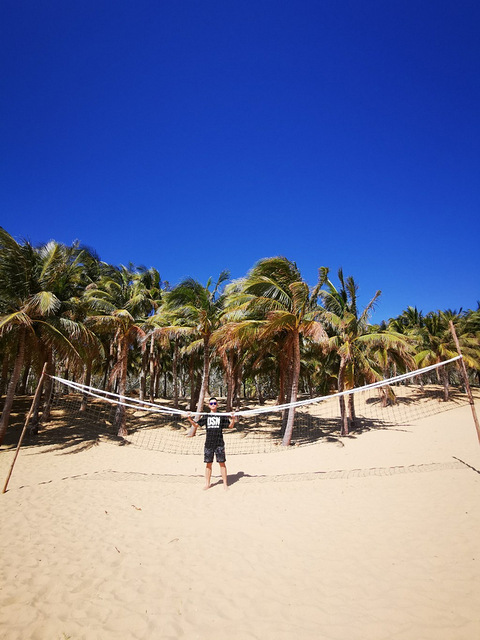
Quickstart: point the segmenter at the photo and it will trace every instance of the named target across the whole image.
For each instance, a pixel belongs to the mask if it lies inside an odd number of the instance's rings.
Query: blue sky
[[[3,0],[0,10],[1,98],[0,225],[17,238],[39,243],[53,239],[69,244],[76,239],[94,248],[106,263],[154,266],[172,285],[189,275],[203,282],[227,267],[234,278],[243,276],[260,258],[282,254],[297,262],[305,279],[313,286],[319,266],[329,266],[334,277],[339,267],[358,281],[360,301],[365,304],[379,288],[382,292],[373,320],[388,319],[412,304],[422,310],[476,308],[479,292],[480,123],[479,42],[480,5],[477,1],[265,0],[108,0]]]

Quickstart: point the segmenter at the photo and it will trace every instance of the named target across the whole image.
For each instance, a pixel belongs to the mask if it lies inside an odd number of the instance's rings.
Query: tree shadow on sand
[[[454,408],[466,402],[466,397],[459,389],[451,388],[449,402],[442,401],[442,388],[395,388],[396,398],[395,405],[383,407],[380,396],[364,399],[363,408],[359,407],[356,420],[351,424],[349,436],[340,436],[341,422],[339,416],[332,416],[314,415],[314,409],[297,410],[291,443],[292,447],[301,447],[324,442],[344,446],[346,439],[353,439],[371,430],[385,429],[408,430],[413,420]],[[55,398],[48,423],[39,423],[38,434],[27,430],[22,446],[26,448],[49,447],[53,450],[67,454],[85,451],[103,442],[121,445],[130,444],[128,440],[117,436],[113,424],[116,406],[102,401],[89,400],[86,411],[80,411],[81,394],[64,394]],[[284,425],[282,412],[273,412],[241,417],[232,432],[226,430],[225,439],[229,451],[233,453],[261,453],[281,449]],[[180,454],[184,449],[176,448],[187,432],[185,417],[169,414],[148,412],[138,409],[126,409],[128,436],[153,435],[158,434],[159,447],[152,448]],[[16,447],[32,400],[31,396],[20,396],[15,399],[9,427],[1,450],[11,450]],[[173,448],[163,449],[161,438],[166,435],[173,437]],[[147,438],[142,446],[140,437],[135,445],[145,448],[151,448]],[[418,416],[413,409],[417,407],[423,409]],[[321,403],[317,409],[323,411]]]
[[[51,450],[63,451],[67,453],[79,453],[89,449],[102,441],[107,441],[121,445],[127,444],[125,440],[116,436],[111,425],[107,420],[107,416],[99,414],[96,410],[92,416],[91,412],[70,411],[58,405],[52,408],[50,420],[43,424],[41,417],[38,424],[32,429],[27,428],[22,444],[22,448],[51,447]],[[9,426],[2,446],[2,450],[10,450],[16,448],[33,398],[26,396],[15,399],[14,405]]]

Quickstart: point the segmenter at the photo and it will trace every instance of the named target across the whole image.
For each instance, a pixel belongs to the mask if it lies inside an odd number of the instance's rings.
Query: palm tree
[[[464,344],[467,339],[468,341],[468,347],[471,352],[471,354],[476,362],[469,365],[475,372],[477,377],[478,382],[480,382],[480,367],[478,364],[480,361],[480,302],[477,302],[477,310],[468,310],[462,319],[459,327],[457,327],[457,332],[462,336]],[[465,343],[462,349],[465,349]]]
[[[478,338],[465,331],[461,311],[446,310],[446,311],[429,312],[424,319],[424,325],[421,331],[421,344],[415,357],[418,367],[427,366],[440,363],[458,355],[456,347],[449,325],[451,320],[457,330],[457,334],[466,366],[476,369],[480,369],[480,360],[478,346]],[[443,366],[440,371],[444,391],[443,395],[444,401],[448,401],[449,395],[449,386],[448,371]]]
[[[424,321],[423,313],[415,307],[410,306],[400,314],[399,317],[389,319],[388,327],[399,333],[408,334],[410,335],[419,331],[423,327]]]
[[[221,286],[229,277],[229,271],[222,271],[212,289],[213,279],[209,279],[205,286],[192,278],[188,278],[179,283],[173,290],[166,295],[166,311],[174,313],[183,335],[189,335],[195,338],[194,342],[188,346],[191,352],[198,348],[203,350],[203,369],[201,386],[196,410],[197,414],[202,412],[208,385],[211,357],[211,341],[212,335],[219,325],[225,299],[225,295],[221,291]]]
[[[34,355],[40,354],[41,362],[52,357],[53,350],[62,358],[67,357],[78,358],[79,354],[73,343],[82,339],[88,339],[88,334],[81,323],[71,316],[75,295],[81,286],[78,276],[77,261],[73,251],[63,245],[53,242],[36,249],[29,242],[19,243],[0,227],[0,336],[9,341],[9,348],[14,348],[16,353],[12,372],[0,421],[0,444],[3,440],[8,424],[16,388],[24,362],[25,351],[27,347]]]
[[[328,269],[321,267],[320,272],[320,281],[328,287],[320,292],[323,305],[322,317],[329,327],[330,333],[327,349],[336,353],[339,359],[338,370],[338,393],[355,388],[355,384],[371,383],[381,379],[385,362],[380,358],[375,358],[375,352],[390,353],[402,354],[408,359],[408,341],[400,333],[378,332],[371,332],[368,322],[369,316],[382,292],[378,291],[360,313],[357,297],[358,286],[351,276],[345,279],[341,268],[338,272],[340,288],[336,288],[328,278]],[[349,417],[347,414],[344,396],[339,397],[342,424],[341,435],[349,435],[349,422],[353,424],[355,420],[354,395],[349,393]]]
[[[119,397],[124,397],[126,392],[128,360],[129,352],[132,345],[145,336],[144,327],[145,318],[155,309],[155,299],[151,294],[151,290],[144,285],[143,275],[146,271],[141,268],[137,270],[129,264],[129,268],[121,266],[117,269],[113,269],[110,275],[101,276],[97,282],[86,288],[85,297],[92,311],[86,323],[99,333],[106,333],[111,339],[116,351],[116,362],[110,375],[111,380],[117,379]],[[125,406],[119,402],[114,421],[114,426],[117,430],[119,436],[127,436]]]
[[[51,291],[60,301],[60,306],[57,314],[67,326],[70,339],[75,346],[75,356],[67,355],[68,363],[76,367],[82,368],[85,362],[86,384],[89,384],[89,370],[93,361],[102,351],[101,343],[94,334],[85,327],[84,323],[87,311],[83,295],[85,288],[91,281],[89,273],[97,259],[87,248],[80,246],[78,242],[74,242],[70,247],[51,241],[39,248],[39,252],[41,263],[40,280],[42,287]],[[47,342],[44,351],[43,357],[48,363],[47,373],[54,375],[56,363],[54,357],[62,354],[55,353],[56,348]],[[49,375],[45,380],[45,394],[46,400],[42,416],[42,421],[48,421],[50,412],[52,379]],[[34,413],[33,424],[38,418],[38,405]]]
[[[243,283],[242,292],[237,298],[237,308],[256,314],[263,314],[264,320],[251,320],[262,339],[274,337],[278,337],[283,341],[284,353],[288,353],[289,375],[289,401],[294,404],[297,400],[300,369],[300,351],[301,337],[308,338],[319,342],[327,337],[320,320],[320,311],[317,300],[320,289],[320,283],[311,290],[303,279],[297,265],[284,257],[275,257],[261,260],[252,269]],[[295,407],[291,406],[288,411],[282,444],[287,447],[291,442],[295,413]]]
[[[232,283],[225,288],[225,300],[224,309],[220,319],[220,325],[212,335],[212,343],[219,357],[224,373],[227,388],[226,399],[226,412],[230,411],[233,405],[237,403],[242,380],[242,373],[251,373],[253,378],[260,371],[259,361],[265,362],[267,344],[267,340],[260,341],[258,331],[261,326],[261,316],[256,318],[259,322],[255,323],[253,314],[240,309],[237,304],[238,296],[242,294],[243,285],[239,280]],[[261,393],[259,393],[259,401],[262,402]]]
[[[178,409],[179,395],[179,368],[181,360],[181,354],[180,349],[186,338],[191,337],[191,327],[185,326],[185,321],[173,311],[168,309],[165,303],[156,310],[155,314],[148,318],[147,326],[149,327],[144,342],[149,344],[150,380],[151,402],[154,402],[153,391],[155,375],[153,364],[155,359],[155,346],[159,347],[167,352],[168,358],[171,362],[171,368],[173,392],[173,406]]]

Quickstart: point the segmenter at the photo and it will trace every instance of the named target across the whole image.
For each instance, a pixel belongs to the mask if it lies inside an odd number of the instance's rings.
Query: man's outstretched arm
[[[187,418],[190,423],[191,424],[193,429],[187,434],[187,437],[191,437],[195,436],[196,432],[196,431],[199,427],[198,423],[194,421],[190,414],[187,414]]]

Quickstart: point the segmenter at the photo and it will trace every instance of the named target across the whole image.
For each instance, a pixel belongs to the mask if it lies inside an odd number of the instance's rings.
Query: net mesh
[[[302,446],[339,438],[341,427],[341,419],[339,398],[343,395],[346,407],[355,408],[349,431],[354,434],[373,429],[406,427],[415,421],[459,406],[468,402],[456,368],[458,357],[445,363],[339,394],[314,399],[304,398],[295,403],[295,418],[291,445]],[[125,407],[127,435],[120,441],[147,449],[177,454],[200,454],[203,450],[205,429],[199,428],[195,437],[186,437],[190,427],[186,417],[186,405],[177,410],[165,404],[159,405],[142,402],[134,396],[122,397],[55,377],[50,422],[50,427],[66,430],[66,439],[78,443],[87,443],[103,437],[116,439],[115,415],[120,403]],[[228,454],[264,453],[281,450],[287,412],[291,405],[276,406],[272,403],[259,407],[244,402],[236,414],[239,418],[234,428],[224,430],[225,444]],[[440,382],[444,373],[450,381],[447,401],[444,386]]]

